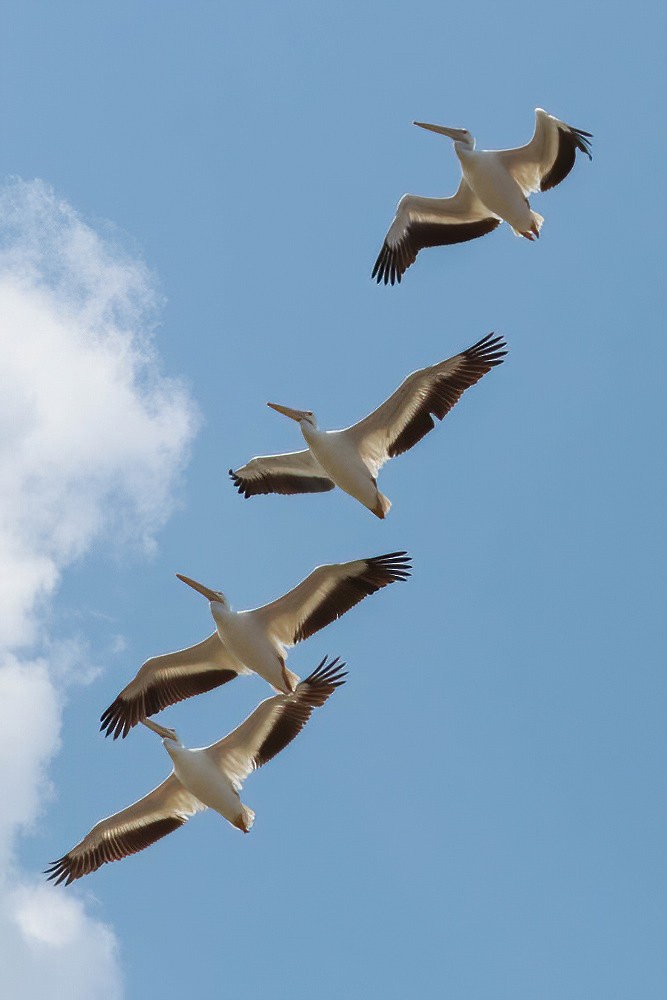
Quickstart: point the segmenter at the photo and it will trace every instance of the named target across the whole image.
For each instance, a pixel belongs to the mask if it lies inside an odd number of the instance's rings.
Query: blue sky
[[[233,995],[303,998],[447,996],[469,1000],[662,998],[664,987],[665,881],[663,581],[664,535],[662,260],[664,209],[654,183],[664,174],[662,12],[656,3],[600,10],[580,4],[448,7],[430,3],[153,4],[7,3],[2,45],[0,278],[5,346],[17,374],[3,423],[4,473],[15,487],[3,513],[17,528],[3,537],[5,623],[0,653],[0,783],[10,807],[0,828],[3,964],[24,996],[135,998],[194,991],[202,999]],[[180,571],[224,590],[237,608],[261,605],[287,590],[316,564],[399,550],[413,555],[414,578],[378,595],[292,652],[289,666],[304,676],[326,652],[349,661],[349,681],[286,752],[247,782],[244,799],[258,814],[248,838],[208,813],[149,850],[63,890],[42,889],[40,871],[103,817],[146,793],[169,769],[160,741],[142,730],[119,746],[99,738],[96,719],[147,656],[196,641],[211,630],[206,604],[174,578]],[[464,349],[492,329],[508,338],[509,354],[418,448],[384,468],[380,485],[394,505],[382,523],[342,494],[242,501],[225,474],[255,455],[299,447],[297,428],[265,407],[267,399],[315,411],[322,426],[345,426],[383,400],[408,372]],[[482,147],[514,146],[529,139],[536,105],[594,134],[593,163],[582,157],[562,186],[532,201],[546,221],[538,244],[516,239],[506,227],[472,244],[425,252],[397,288],[377,288],[369,274],[400,195],[453,193],[459,170],[450,142],[409,126],[413,119],[466,126]],[[237,724],[269,691],[253,677],[164,712],[191,746],[212,742]],[[83,391],[94,369],[105,391]]]

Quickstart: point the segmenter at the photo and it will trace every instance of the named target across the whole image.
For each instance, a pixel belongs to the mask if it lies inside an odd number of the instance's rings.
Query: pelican
[[[590,148],[591,133],[574,128],[537,107],[535,131],[528,145],[506,150],[475,150],[475,140],[468,130],[418,122],[414,125],[451,138],[461,165],[463,175],[457,192],[450,198],[439,199],[405,195],[399,202],[395,216],[372,272],[378,283],[400,283],[402,276],[422,248],[464,242],[486,235],[506,221],[517,235],[532,241],[538,237],[544,217],[531,210],[527,197],[534,192],[549,190],[561,182],[573,170],[577,149],[592,159]]]
[[[293,590],[269,604],[253,610],[233,612],[224,594],[180,574],[176,576],[208,600],[217,630],[200,643],[182,650],[150,658],[102,715],[100,729],[115,739],[126,736],[133,726],[167,706],[227,683],[241,674],[258,673],[280,693],[289,694],[297,689],[300,678],[286,667],[286,648],[307,638],[337,619],[367,596],[396,581],[406,580],[412,570],[406,552],[393,552],[380,556],[318,567]]]
[[[147,719],[142,723],[163,737],[163,744],[173,763],[171,775],[147,795],[120,812],[100,821],[73,849],[49,866],[45,873],[56,884],[69,883],[96,870],[104,863],[118,860],[145,848],[184,824],[194,814],[210,807],[243,833],[248,833],[253,825],[255,813],[240,801],[240,793],[244,781],[252,771],[262,766],[292,742],[309,720],[314,708],[322,706],[336,688],[343,684],[346,673],[337,658],[328,663],[325,657],[314,671],[289,694],[280,694],[264,700],[239,727],[218,742],[203,748],[184,748],[175,731]]]
[[[502,363],[506,345],[502,338],[489,334],[468,349],[448,359],[410,374],[389,398],[361,421],[342,430],[320,431],[313,413],[272,403],[268,406],[298,422],[309,450],[279,455],[256,457],[238,470],[229,473],[239,493],[246,497],[268,493],[291,494],[328,491],[338,486],[383,520],[392,504],[377,488],[377,474],[389,459],[410,449],[435,426],[433,417],[441,419],[450,411],[466,389],[473,385],[493,367]]]

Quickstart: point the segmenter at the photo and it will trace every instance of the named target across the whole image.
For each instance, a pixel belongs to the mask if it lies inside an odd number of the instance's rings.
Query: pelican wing
[[[173,773],[168,778],[144,797],[123,810],[97,823],[81,842],[61,858],[51,864],[45,873],[56,884],[68,884],[81,877],[96,870],[105,863],[118,860],[142,850],[181,826],[195,813],[207,808],[202,802],[186,790]]]
[[[209,691],[236,678],[239,674],[251,672],[230,654],[215,632],[205,640],[191,647],[151,658],[144,663],[134,678],[120,693],[102,715],[100,729],[115,739],[121,736],[125,738],[131,729],[143,719],[156,713],[170,705],[195,695]]]
[[[239,493],[246,498],[256,495],[274,493],[286,495],[294,494],[324,492],[332,490],[335,484],[327,475],[309,450],[298,452],[254,458],[243,467],[235,471],[229,469],[229,474]]]
[[[290,694],[280,694],[263,701],[239,727],[223,739],[208,748],[208,753],[216,763],[228,776],[238,790],[245,779],[252,771],[260,767],[284,749],[301,731],[309,720],[314,708],[322,706],[336,688],[343,684],[346,672],[337,658],[328,662],[326,656],[311,674],[297,685],[296,689]]]
[[[384,403],[361,421],[341,432],[348,436],[374,477],[387,460],[406,451],[414,445],[435,426],[434,417],[441,420],[453,407],[466,389],[473,385],[493,367],[501,364],[506,353],[504,338],[488,334],[467,350],[437,364],[412,373]]]
[[[502,220],[491,213],[476,196],[463,178],[456,194],[450,198],[436,199],[405,195],[399,202],[396,214],[374,266],[372,276],[378,282],[391,283],[400,282],[403,274],[416,259],[417,253],[423,248],[465,242],[485,235],[495,229]]]
[[[410,561],[405,552],[395,552],[376,557],[318,567],[292,591],[270,604],[248,613],[256,616],[263,628],[279,642],[288,647],[308,637],[340,617],[367,596],[398,580],[405,580],[410,574]]]
[[[520,186],[526,196],[537,191],[546,191],[558,185],[570,172],[574,166],[577,149],[585,154],[591,159],[590,145],[591,133],[580,130],[568,125],[539,108],[536,111],[536,122],[534,134],[530,142],[521,147],[497,152],[498,157]]]

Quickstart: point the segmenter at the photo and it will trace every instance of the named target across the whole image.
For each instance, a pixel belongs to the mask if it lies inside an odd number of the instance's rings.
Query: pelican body
[[[486,235],[506,221],[517,235],[532,241],[539,237],[543,217],[531,209],[527,196],[537,191],[546,191],[560,183],[571,172],[578,150],[591,158],[590,143],[591,134],[575,128],[537,108],[534,134],[530,142],[521,147],[502,150],[475,150],[475,140],[468,130],[418,122],[413,124],[453,140],[455,152],[461,165],[462,178],[457,192],[450,198],[427,198],[406,194],[399,202],[395,216],[372,272],[378,283],[400,283],[402,276],[422,248],[464,242]]]
[[[231,781],[216,764],[214,756],[209,752],[212,748],[185,748],[175,734],[164,738],[162,742],[173,763],[173,773],[180,783],[205,806],[211,808],[242,832],[249,832],[254,819],[254,812],[241,803],[240,796]],[[151,720],[144,720],[144,724],[157,725]]]
[[[504,339],[489,334],[466,350],[448,359],[410,374],[388,399],[362,420],[342,430],[321,431],[312,412],[269,403],[270,407],[297,422],[308,447],[306,451],[254,458],[243,467],[229,473],[239,493],[246,497],[270,493],[292,494],[328,491],[337,486],[381,519],[385,518],[391,506],[390,500],[379,491],[377,481],[378,472],[387,461],[412,447],[435,426],[434,417],[440,421],[457,402],[463,392],[494,367],[501,364],[506,353]]]
[[[143,849],[180,827],[192,816],[208,807],[214,810],[240,831],[249,833],[256,815],[239,798],[243,783],[250,773],[270,760],[295,739],[308,722],[314,709],[323,705],[335,690],[344,683],[346,672],[337,658],[330,661],[325,657],[311,674],[288,694],[279,694],[263,701],[240,726],[218,742],[203,748],[185,748],[175,732],[149,719],[139,721],[162,737],[163,746],[172,760],[173,770],[163,782],[141,799],[117,813],[102,820],[69,852],[51,864],[46,873],[57,884],[67,884],[97,869],[105,863],[118,860]]]
[[[346,493],[354,498],[382,520],[390,510],[391,502],[378,490],[377,481],[371,471],[345,430],[326,431],[318,429],[316,419],[312,412],[296,410],[277,404],[268,404],[272,408],[297,421],[310,452],[331,480]]]
[[[213,590],[188,577],[178,574],[178,578],[208,600],[216,631],[194,646],[149,658],[102,715],[100,729],[115,739],[127,736],[131,728],[167,706],[222,685],[243,674],[259,673],[277,692],[289,695],[299,688],[299,677],[286,667],[287,649],[330,624],[368,596],[394,582],[406,580],[410,574],[410,559],[403,551],[317,567],[293,589],[271,603],[252,610],[233,612],[223,592]]]
[[[223,594],[209,589],[179,574],[180,579],[208,598],[218,637],[231,657],[239,673],[247,672],[247,665],[252,665],[252,670],[261,676],[277,691],[288,692],[294,690],[299,678],[285,667],[286,645],[266,631],[258,629],[251,612],[245,611],[236,612],[232,610]]]
[[[532,211],[524,193],[517,182],[502,163],[495,151],[483,150],[475,150],[475,139],[465,131],[464,137],[454,141],[454,149],[461,165],[463,177],[472,191],[491,213],[510,224],[515,234],[532,240],[538,237],[543,220],[542,216]],[[456,131],[443,129],[444,133]]]

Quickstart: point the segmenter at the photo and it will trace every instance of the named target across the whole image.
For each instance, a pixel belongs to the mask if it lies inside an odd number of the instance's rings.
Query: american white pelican
[[[396,214],[372,272],[378,283],[400,283],[402,275],[415,260],[418,252],[423,248],[464,242],[490,233],[504,220],[511,225],[516,235],[532,240],[538,237],[543,217],[531,210],[527,196],[536,191],[546,191],[560,183],[571,172],[578,149],[591,159],[590,142],[591,134],[567,125],[538,107],[534,135],[526,146],[505,150],[475,150],[475,140],[467,130],[417,122],[413,124],[451,138],[462,168],[463,176],[456,194],[449,198],[441,199],[404,195],[398,205]]]
[[[296,689],[300,678],[286,667],[286,649],[315,633],[341,616],[367,596],[396,581],[407,579],[411,571],[410,561],[405,552],[393,552],[380,556],[318,567],[293,590],[270,604],[253,610],[234,612],[223,594],[177,573],[179,578],[209,600],[216,631],[202,642],[188,648],[148,659],[101,717],[101,730],[114,738],[125,737],[133,726],[169,705],[220,686],[242,674],[258,673],[278,691],[288,694]]]
[[[502,363],[506,345],[502,338],[488,334],[470,348],[444,361],[410,374],[387,400],[361,421],[342,430],[326,431],[319,430],[313,413],[269,403],[270,407],[298,422],[308,447],[306,451],[254,458],[240,469],[229,473],[239,493],[246,497],[268,493],[291,494],[329,491],[336,485],[360,502],[379,518],[385,517],[392,504],[377,488],[377,473],[389,459],[408,450],[435,426],[433,417],[441,419],[451,410],[466,389],[473,385],[493,367]]]
[[[255,813],[242,803],[239,795],[244,781],[251,772],[263,765],[288,745],[306,725],[314,708],[322,706],[336,688],[343,684],[346,673],[337,658],[328,663],[325,657],[314,671],[289,694],[280,694],[263,701],[240,726],[224,738],[208,747],[193,749],[184,748],[175,732],[147,719],[143,723],[163,737],[163,745],[174,762],[170,776],[147,795],[127,808],[97,823],[81,842],[65,855],[51,864],[45,873],[57,884],[67,884],[97,869],[104,863],[117,860],[142,850],[182,825],[195,813],[210,807],[244,833],[250,832]]]

